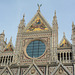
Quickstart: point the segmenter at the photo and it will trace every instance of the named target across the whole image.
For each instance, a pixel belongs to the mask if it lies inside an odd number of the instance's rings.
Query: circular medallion
[[[63,70],[60,66],[59,73],[62,74],[63,72]]]
[[[31,74],[34,74],[35,73],[35,69],[32,69],[31,72]]]

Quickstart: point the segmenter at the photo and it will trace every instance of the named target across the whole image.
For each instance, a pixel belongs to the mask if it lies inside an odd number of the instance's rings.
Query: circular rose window
[[[44,43],[41,41],[35,40],[37,41],[32,41],[27,47],[26,51],[28,55],[29,56],[33,58],[39,57],[40,56],[45,52],[45,48],[46,48]]]

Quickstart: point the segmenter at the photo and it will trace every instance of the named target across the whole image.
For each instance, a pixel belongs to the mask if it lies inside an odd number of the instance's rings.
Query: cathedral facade
[[[0,35],[0,75],[75,75],[75,26],[73,22],[72,25],[72,44],[68,41],[65,35],[65,33],[63,33],[63,37],[59,44],[58,43],[58,25],[57,21],[56,10],[53,17],[52,26],[52,28],[42,15],[40,11],[40,6],[35,15],[27,25],[25,25],[24,21],[25,23],[24,14],[22,19],[20,22],[18,29],[17,35],[15,48],[12,43],[12,38],[10,38],[10,40],[8,44],[7,45],[7,40],[8,39],[4,40],[5,38],[4,30]]]

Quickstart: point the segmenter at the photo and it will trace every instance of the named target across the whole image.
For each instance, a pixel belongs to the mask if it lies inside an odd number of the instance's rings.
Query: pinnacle
[[[74,26],[74,22],[72,22],[72,26]]]
[[[63,32],[63,37],[65,37],[65,32]]]
[[[54,16],[56,16],[56,11],[55,9]]]
[[[2,35],[6,35],[4,33],[4,29],[2,33],[0,34]]]
[[[24,13],[23,15],[23,19],[21,20],[26,21],[24,19],[25,15]]]
[[[56,11],[57,10],[55,10],[53,18],[53,20],[52,24],[54,25],[55,24],[59,24],[57,22]]]
[[[12,36],[10,39],[10,42],[12,42]]]

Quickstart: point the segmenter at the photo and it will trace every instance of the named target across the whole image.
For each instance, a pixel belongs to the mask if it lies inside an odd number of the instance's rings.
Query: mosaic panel
[[[69,72],[73,75],[73,66],[68,66],[65,68],[67,68]]]
[[[40,75],[39,71],[37,71],[37,70],[34,66],[32,67],[31,68],[26,75]]]
[[[11,75],[9,71],[8,70],[7,68],[2,75]]]
[[[68,75],[61,66],[56,73],[53,75]]]
[[[17,68],[14,68],[12,69],[11,70],[14,75],[17,75],[18,71],[18,69]]]
[[[2,70],[4,69],[0,69],[0,73]]]
[[[41,17],[40,19],[38,15],[36,18],[37,19],[34,19],[31,25],[27,31],[27,32],[30,31],[39,31],[44,30],[48,30],[48,29],[41,19]]]
[[[21,75],[23,75],[28,68],[21,68]]]
[[[55,69],[55,67],[49,67],[49,75],[51,75],[51,74]]]
[[[43,74],[44,75],[46,75],[46,67],[39,67],[39,68]]]

